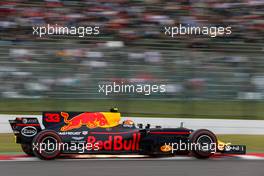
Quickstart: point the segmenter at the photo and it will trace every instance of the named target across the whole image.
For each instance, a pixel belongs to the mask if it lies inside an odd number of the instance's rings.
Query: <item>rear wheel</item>
[[[25,153],[29,156],[34,156],[34,155],[31,144],[21,144],[21,147],[24,153]]]
[[[192,133],[189,138],[190,143],[195,145],[192,145],[192,150],[190,151],[191,155],[197,158],[201,159],[205,159],[211,157],[216,152],[217,146],[217,138],[215,134],[210,131],[206,129],[199,129],[201,130],[197,130]]]
[[[57,158],[60,154],[60,148],[59,146],[61,143],[62,142],[60,137],[55,131],[49,130],[45,130],[43,131],[42,131],[35,136],[32,142],[33,150],[34,155],[44,160],[51,160]]]

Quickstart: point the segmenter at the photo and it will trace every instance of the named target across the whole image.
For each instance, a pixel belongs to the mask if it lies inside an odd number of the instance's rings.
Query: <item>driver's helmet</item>
[[[135,127],[135,123],[131,120],[124,120],[122,125],[124,126],[122,127],[127,127],[131,128]]]
[[[118,108],[114,107],[115,108],[111,108],[110,111],[111,112],[118,112]]]

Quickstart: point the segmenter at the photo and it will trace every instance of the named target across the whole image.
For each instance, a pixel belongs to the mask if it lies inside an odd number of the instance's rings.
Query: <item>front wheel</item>
[[[216,152],[217,148],[217,139],[216,135],[212,132],[206,129],[201,129],[195,131],[190,135],[189,140],[192,145],[192,148],[190,152],[192,156],[193,156],[200,159],[205,159],[211,157]]]
[[[60,145],[62,141],[60,137],[55,131],[49,130],[46,130],[42,131],[35,136],[32,142],[33,151],[34,155],[38,157],[43,160],[51,160],[57,158],[60,154]]]

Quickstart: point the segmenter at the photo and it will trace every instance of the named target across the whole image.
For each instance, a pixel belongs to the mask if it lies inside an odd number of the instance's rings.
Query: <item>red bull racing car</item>
[[[200,159],[208,158],[217,153],[242,154],[246,154],[246,146],[242,145],[233,145],[219,141],[214,133],[206,129],[194,130],[182,127],[168,128],[163,128],[159,126],[151,127],[148,123],[144,128],[142,123],[136,126],[132,120],[126,120],[121,123],[121,116],[116,108],[112,108],[109,112],[43,112],[42,121],[42,126],[36,118],[18,117],[14,120],[9,121],[16,138],[16,143],[19,143],[25,153],[31,156],[35,156],[45,160],[55,159],[61,155],[100,154],[139,154],[151,156],[163,156],[190,155]]]

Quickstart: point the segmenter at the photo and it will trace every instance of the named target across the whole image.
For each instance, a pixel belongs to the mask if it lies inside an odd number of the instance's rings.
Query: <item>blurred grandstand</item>
[[[115,0],[111,1],[103,0],[64,1],[46,0],[48,1],[2,0],[0,11],[0,33],[1,37],[0,44],[0,79],[1,83],[0,94],[1,98],[36,98],[71,99],[117,99],[196,100],[262,100],[264,96],[264,9],[264,0],[181,0],[177,1],[171,0]],[[232,26],[232,36],[212,38],[203,36],[181,36],[171,39],[164,35],[163,26],[180,24],[187,24],[209,26]],[[114,94],[108,97],[98,92],[98,84],[115,81],[136,84],[167,84],[167,94],[153,94],[149,96],[138,94]],[[67,26],[83,26],[96,25],[101,27],[100,36],[80,38],[76,36],[48,36],[40,38],[32,35],[32,26],[41,26],[49,23]]]

